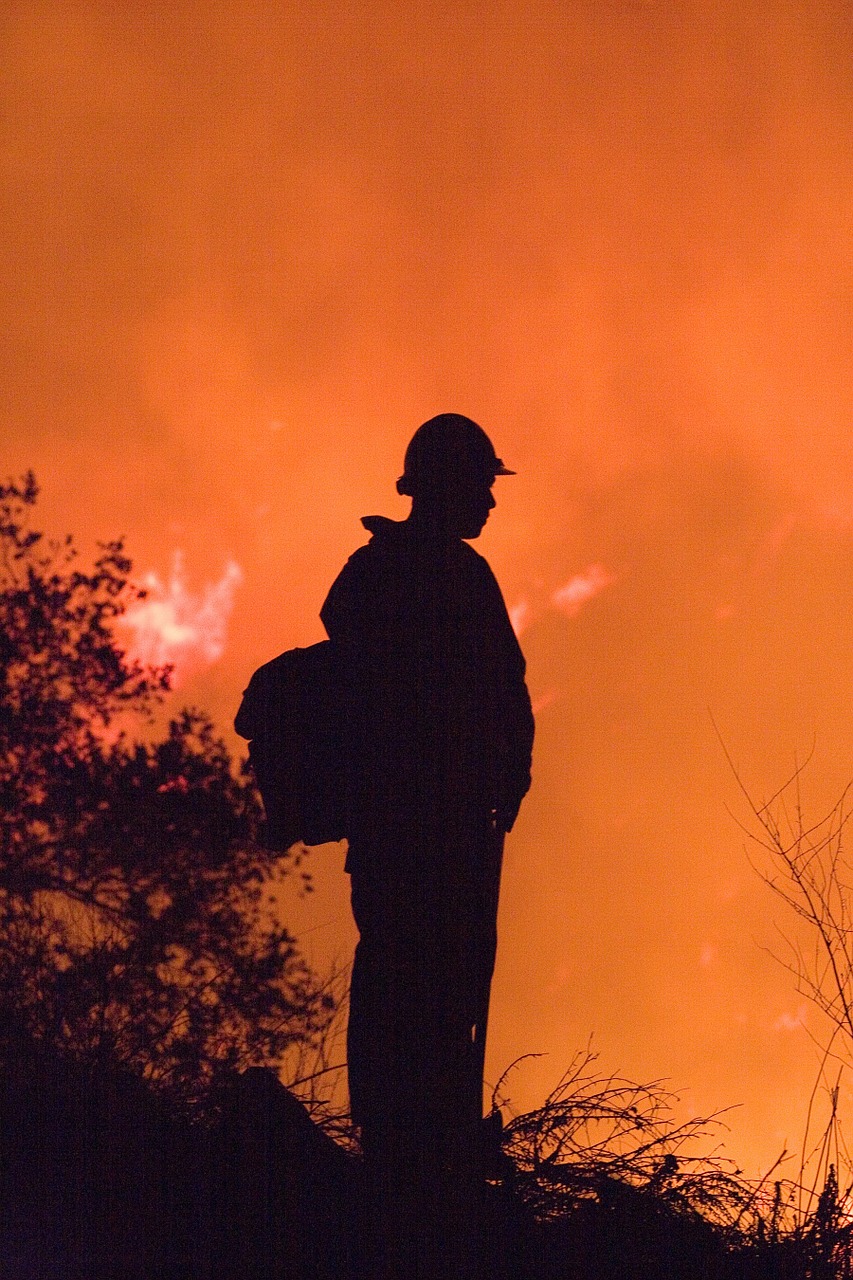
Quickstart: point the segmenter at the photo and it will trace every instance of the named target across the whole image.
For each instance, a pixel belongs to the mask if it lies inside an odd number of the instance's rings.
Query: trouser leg
[[[477,1161],[482,1099],[482,1040],[475,1037],[477,1022],[484,1022],[495,949],[494,923],[497,901],[493,844],[468,850],[468,866],[457,841],[443,851],[445,858],[390,856],[379,864],[387,869],[382,877],[353,873],[353,910],[360,934],[353,971],[348,1036],[348,1058],[352,1115],[362,1132],[373,1235],[386,1257],[386,1275],[398,1273],[418,1277],[473,1276],[478,1234],[480,1183]]]

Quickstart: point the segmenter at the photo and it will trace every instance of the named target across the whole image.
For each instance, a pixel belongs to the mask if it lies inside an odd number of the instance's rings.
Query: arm
[[[499,795],[495,813],[496,826],[500,832],[508,833],[512,830],[523,799],[531,785],[532,750],[535,725],[529,694],[523,679],[514,697],[507,702],[507,750],[504,769],[499,780]]]
[[[485,616],[490,617],[493,652],[491,656],[495,685],[495,724],[497,767],[495,805],[496,828],[503,833],[511,831],[523,800],[531,784],[532,751],[535,727],[530,698],[525,679],[526,663],[511,624],[502,594],[489,568],[487,587],[490,605]]]

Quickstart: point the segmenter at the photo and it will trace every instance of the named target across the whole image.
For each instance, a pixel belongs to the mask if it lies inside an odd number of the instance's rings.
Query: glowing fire
[[[581,573],[573,577],[565,585],[552,592],[551,601],[553,606],[570,617],[576,616],[585,604],[614,582],[616,578],[600,563],[594,563]]]
[[[200,595],[188,590],[182,551],[176,549],[169,578],[165,582],[154,572],[147,573],[141,584],[147,594],[128,608],[120,622],[134,633],[128,654],[142,663],[158,666],[173,664],[173,684],[180,684],[190,671],[213,664],[223,655],[226,642],[228,617],[232,611],[235,591],[242,579],[242,572],[236,561],[228,561],[219,580],[205,585]]]
[[[587,603],[617,580],[617,575],[611,573],[602,563],[593,563],[580,573],[571,578],[566,584],[553,590],[547,600],[534,603],[525,595],[508,609],[511,623],[516,636],[520,637],[545,610],[555,609],[570,617],[575,617]]]
[[[556,688],[548,688],[541,694],[533,698],[532,703],[532,709],[534,716],[537,716],[547,708],[563,696],[561,691]]]
[[[805,1001],[798,1005],[795,1013],[784,1012],[773,1022],[773,1029],[777,1031],[796,1032],[807,1028],[808,1005]]]
[[[531,609],[530,604],[527,598],[522,597],[517,603],[510,607],[508,611],[512,627],[517,637],[520,637],[528,625],[531,617]]]

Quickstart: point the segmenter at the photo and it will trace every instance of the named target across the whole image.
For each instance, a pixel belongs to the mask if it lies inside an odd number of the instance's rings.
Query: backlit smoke
[[[236,561],[228,561],[219,580],[205,585],[200,594],[194,594],[188,588],[182,551],[174,552],[171,573],[165,582],[154,571],[147,574],[141,584],[145,591],[145,598],[131,605],[121,619],[122,624],[134,633],[128,655],[146,665],[160,666],[169,664],[173,666],[172,685],[178,685],[193,671],[216,662],[225,651],[228,618],[232,610],[235,591],[242,579],[242,572]]]

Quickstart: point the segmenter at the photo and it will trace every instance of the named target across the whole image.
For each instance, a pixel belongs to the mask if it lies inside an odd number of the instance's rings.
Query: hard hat
[[[420,426],[412,438],[405,453],[404,472],[397,482],[397,492],[410,496],[417,490],[440,488],[449,482],[468,479],[476,483],[491,483],[497,475],[515,475],[497,455],[488,436],[478,424],[463,415],[447,413],[435,416]]]

